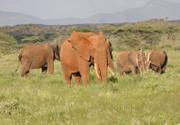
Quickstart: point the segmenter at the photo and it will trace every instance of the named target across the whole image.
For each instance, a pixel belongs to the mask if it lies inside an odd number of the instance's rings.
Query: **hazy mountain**
[[[69,24],[75,24],[94,23],[113,23],[132,22],[146,20],[154,18],[164,18],[168,17],[168,19],[173,20],[175,20],[180,19],[180,3],[166,1],[164,0],[151,0],[143,6],[138,8],[126,10],[126,11],[114,13],[106,14],[98,14],[88,18],[67,18],[63,19],[47,20],[42,20],[42,19],[27,15],[23,14],[6,12],[0,12],[0,25],[13,25],[18,24],[37,23],[53,25],[58,24],[62,25]]]
[[[107,22],[132,22],[137,21],[146,20],[154,18],[164,18],[168,17],[168,19],[173,20],[175,20],[180,19],[180,3],[170,2],[163,0],[152,0],[150,1],[142,7],[137,8],[117,13],[107,14],[102,14],[96,15],[90,18],[93,18],[100,22],[102,21]]]
[[[19,13],[13,12],[0,12],[0,26],[9,25],[23,24],[38,23],[42,23],[43,21],[42,19],[29,15]]]

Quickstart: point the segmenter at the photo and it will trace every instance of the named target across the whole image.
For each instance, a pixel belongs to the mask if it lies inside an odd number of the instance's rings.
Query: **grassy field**
[[[20,25],[12,27],[0,27],[0,110],[0,125],[180,125],[180,42],[180,23],[163,21],[147,21],[129,24],[116,24],[82,25],[58,26],[28,25]],[[96,32],[103,31],[111,42],[113,46],[114,51],[131,50],[138,50],[140,47],[146,50],[155,49],[162,49],[167,51],[169,59],[166,73],[161,75],[150,71],[140,75],[134,75],[120,76],[117,72],[114,77],[109,73],[107,85],[102,84],[97,81],[93,69],[90,74],[90,84],[86,87],[82,85],[79,87],[73,83],[72,87],[67,87],[63,79],[60,63],[56,61],[55,64],[55,75],[51,76],[52,75],[41,74],[39,70],[32,70],[28,77],[24,78],[20,78],[20,71],[16,72],[18,49],[23,45],[18,43],[54,41],[52,42],[63,41],[73,30],[86,32],[91,31]]]
[[[71,87],[67,87],[63,80],[62,74],[59,61],[55,63],[55,75],[51,76],[40,73],[40,70],[33,70],[29,76],[25,78],[21,78],[19,73],[14,72],[17,66],[17,53],[4,55],[0,56],[1,65],[0,66],[0,124],[3,125],[179,125],[180,123],[180,51],[176,50],[167,50],[169,60],[166,73],[162,75],[157,74],[151,71],[145,73],[140,75],[129,75],[121,77],[117,74],[114,77],[109,74],[109,79],[107,84],[103,85],[97,82],[93,70],[91,73],[90,82],[87,87],[83,86],[77,87],[75,84]]]

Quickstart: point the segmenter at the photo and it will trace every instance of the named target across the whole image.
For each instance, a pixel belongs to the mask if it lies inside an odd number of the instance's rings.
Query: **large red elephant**
[[[97,77],[100,80],[106,82],[107,78],[107,71],[108,65],[113,69],[114,67],[112,61],[111,51],[110,44],[106,39],[103,33],[102,32],[98,33],[99,34],[88,32],[90,33],[74,32],[73,32],[69,38],[62,44],[60,53],[61,63],[65,80],[69,85],[71,82],[72,76],[73,76],[78,84],[80,84],[81,79],[84,84],[88,83],[89,79],[89,69],[90,65],[94,65]]]

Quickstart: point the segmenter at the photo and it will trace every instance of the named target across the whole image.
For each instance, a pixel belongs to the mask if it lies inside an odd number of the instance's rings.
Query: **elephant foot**
[[[29,73],[29,69],[28,71],[21,73],[21,77],[24,77],[28,75]]]
[[[76,82],[78,86],[81,84],[81,76],[79,72],[78,73],[74,73],[73,76],[74,77]]]
[[[79,87],[81,83],[81,77],[76,76],[75,79],[76,82]]]
[[[42,74],[43,73],[47,73],[47,66],[43,66],[41,69]]]

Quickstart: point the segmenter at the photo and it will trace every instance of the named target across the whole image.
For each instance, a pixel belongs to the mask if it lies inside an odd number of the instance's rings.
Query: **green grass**
[[[23,29],[27,26],[22,25],[19,30],[17,26],[9,28],[10,32],[0,33],[0,105],[0,125],[110,125],[180,125],[180,41],[180,24],[163,21],[146,21],[146,22],[118,25],[109,24],[93,26],[93,25],[82,26],[50,27],[39,27],[39,30],[35,30],[33,25],[27,27],[30,33],[24,34]],[[41,74],[40,70],[32,70],[28,77],[22,78],[20,76],[20,71],[15,72],[17,65],[17,49],[23,45],[17,45],[15,41],[22,41],[22,38],[29,38],[37,35],[47,40],[55,39],[59,33],[59,38],[55,40],[67,38],[68,34],[74,30],[81,31],[93,31],[97,32],[102,31],[106,34],[108,38],[112,43],[114,50],[136,50],[140,48],[147,49],[163,49],[167,51],[169,58],[166,73],[161,75],[150,71],[144,73],[140,75],[132,75],[121,76],[117,73],[113,76],[109,74],[107,84],[103,84],[96,81],[96,77],[94,71],[91,71],[90,76],[90,82],[88,86],[77,86],[74,81],[72,86],[68,88],[63,79],[60,63],[56,61],[55,64],[55,75],[51,75]],[[13,37],[7,34],[13,34],[13,29],[17,29],[20,34]],[[115,58],[116,60],[116,51],[114,53]]]
[[[178,125],[180,122],[180,98],[179,100],[180,94],[180,51],[170,50],[168,51],[169,61],[166,74],[160,75],[150,71],[140,75],[134,75],[120,76],[116,73],[114,81],[113,80],[113,76],[109,75],[108,83],[104,85],[97,82],[93,70],[91,73],[90,82],[87,87],[83,86],[78,87],[74,83],[72,87],[67,87],[63,79],[59,61],[55,63],[55,76],[41,74],[39,70],[33,70],[29,76],[25,78],[21,78],[19,72],[15,73],[14,71],[17,65],[17,54],[2,55],[0,59],[1,64],[0,67],[0,124],[3,125],[166,125]]]

